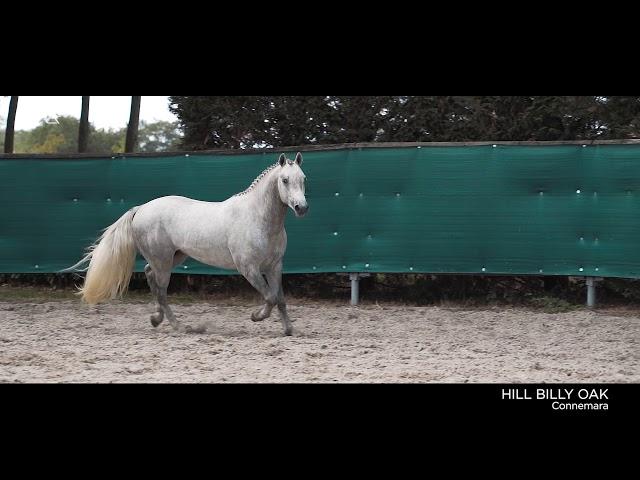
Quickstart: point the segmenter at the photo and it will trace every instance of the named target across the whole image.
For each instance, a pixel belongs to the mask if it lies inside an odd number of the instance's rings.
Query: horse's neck
[[[277,176],[271,171],[267,176],[260,181],[244,198],[253,215],[258,223],[262,225],[270,233],[276,233],[284,228],[284,223],[287,211],[287,206],[282,203],[280,199],[277,184]]]

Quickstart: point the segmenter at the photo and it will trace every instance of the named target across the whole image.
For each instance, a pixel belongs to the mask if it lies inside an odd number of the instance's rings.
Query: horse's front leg
[[[276,283],[271,281],[267,282],[262,275],[259,269],[255,267],[240,267],[239,270],[256,290],[264,297],[266,303],[259,311],[254,313],[251,317],[253,321],[259,321],[263,320],[269,316],[273,308],[278,302],[278,287]],[[285,335],[292,335],[292,330],[291,326],[288,321],[285,325]],[[267,278],[271,277],[272,272],[268,272]]]
[[[257,311],[251,314],[251,320],[255,322],[262,321],[270,317],[272,311],[275,305],[267,302],[264,306]]]
[[[276,302],[279,312],[281,321],[286,332],[292,330],[291,322],[292,322],[287,313],[286,304],[282,284],[282,264],[281,262],[266,274],[267,280],[270,286],[276,293]]]
[[[282,286],[282,264],[281,262],[271,269],[266,271],[265,275],[270,291],[276,295],[276,303],[278,306],[280,313],[281,319],[284,318],[288,319]],[[272,303],[266,303],[259,311],[252,313],[252,321],[261,321],[269,317],[275,305]]]

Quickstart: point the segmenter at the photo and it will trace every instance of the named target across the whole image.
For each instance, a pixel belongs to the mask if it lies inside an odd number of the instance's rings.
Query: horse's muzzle
[[[308,205],[302,205],[304,206],[299,205],[295,205],[294,208],[294,210],[297,216],[300,217],[304,216],[307,212],[309,208]]]

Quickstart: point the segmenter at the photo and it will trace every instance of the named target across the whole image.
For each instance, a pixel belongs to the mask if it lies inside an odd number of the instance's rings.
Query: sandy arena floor
[[[249,320],[258,303],[249,301],[179,304],[172,306],[177,317],[187,324],[203,327],[204,333],[175,333],[166,321],[156,330],[148,323],[153,304],[136,301],[115,302],[91,308],[72,300],[36,302],[25,301],[0,301],[0,382],[121,382],[177,382],[181,383],[272,382],[396,382],[571,382],[640,382],[640,313],[626,310],[591,311],[582,309],[568,313],[549,314],[530,310],[497,308],[475,309],[373,305],[354,307],[335,302],[290,300],[289,313],[295,321],[293,337],[284,337],[277,313],[260,324]]]

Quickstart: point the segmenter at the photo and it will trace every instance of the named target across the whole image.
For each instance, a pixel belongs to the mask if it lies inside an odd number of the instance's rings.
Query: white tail
[[[78,266],[90,261],[83,286],[79,290],[78,295],[82,295],[82,300],[90,304],[95,304],[121,296],[127,289],[134,268],[136,253],[132,229],[132,221],[137,207],[130,210],[104,231],[95,244],[89,247],[87,255],[76,265],[67,270],[73,269]]]

